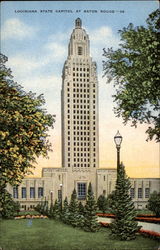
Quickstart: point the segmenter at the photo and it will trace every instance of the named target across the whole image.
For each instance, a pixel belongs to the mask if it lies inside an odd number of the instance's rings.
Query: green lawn
[[[33,219],[31,224],[31,220],[25,219],[19,220],[0,220],[0,249],[7,250],[120,250],[133,250],[131,249],[140,250],[149,250],[158,249],[158,242],[141,236],[137,236],[137,239],[132,241],[126,242],[114,240],[109,236],[110,230],[103,227],[98,233],[87,233],[82,230],[73,228],[56,221],[47,219]]]

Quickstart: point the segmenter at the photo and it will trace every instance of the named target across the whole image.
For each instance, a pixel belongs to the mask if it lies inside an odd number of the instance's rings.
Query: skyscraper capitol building
[[[68,57],[64,65],[62,79],[63,79],[62,90],[62,167],[68,168],[68,171],[95,171],[98,166],[99,157],[98,136],[98,84],[96,68],[96,63],[92,62],[92,58],[90,56],[90,46],[89,37],[84,29],[82,29],[82,22],[80,18],[77,18],[75,24],[75,28],[72,32],[68,48]]]
[[[12,195],[14,199],[19,201],[22,209],[28,209],[32,208],[45,199],[50,203],[56,199],[70,199],[74,187],[77,192],[77,199],[85,202],[87,191],[87,187],[91,181],[94,193],[96,198],[103,193],[106,197],[115,189],[116,176],[117,172],[116,168],[99,168],[99,131],[98,126],[99,122],[98,115],[98,91],[97,66],[90,56],[90,45],[89,36],[83,28],[81,18],[75,19],[75,27],[72,32],[68,47],[68,56],[63,68],[62,75],[61,107],[62,123],[62,166],[58,168],[43,168],[41,178],[24,178],[20,185],[13,187],[9,184],[7,188]],[[142,208],[146,206],[149,194],[156,190],[160,190],[160,179],[156,178],[131,178],[131,188],[130,193],[137,208]]]

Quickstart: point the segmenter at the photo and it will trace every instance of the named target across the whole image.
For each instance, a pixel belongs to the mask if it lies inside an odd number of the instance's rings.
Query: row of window
[[[86,84],[85,80],[86,80],[84,77],[83,82],[80,83],[78,82],[79,83],[75,82],[73,83],[73,87],[76,87],[76,89],[78,88],[82,89],[80,88],[85,89],[87,89],[85,88],[90,89],[97,87],[96,86],[96,84],[95,83],[91,84],[93,83],[88,83]],[[67,87],[70,87],[70,82],[68,82],[67,85]],[[72,84],[71,85],[72,87]]]
[[[86,82],[84,81],[89,82],[89,78],[73,78],[73,82]]]
[[[22,187],[21,190],[21,197],[23,198],[27,198],[27,191],[26,187]],[[43,187],[38,187],[38,198],[39,198],[43,197],[44,193],[44,191]],[[17,198],[18,200],[18,187],[16,186],[17,187],[13,187],[13,198]],[[30,187],[30,198],[35,198],[35,187]]]
[[[89,68],[83,68],[79,67],[81,68],[76,67],[78,68],[73,67],[73,71],[77,71],[75,70],[80,71],[85,71],[89,72]]]
[[[74,158],[74,162],[90,162],[90,158]],[[70,160],[72,159],[68,158],[68,162],[72,161]],[[94,157],[93,161],[96,162],[96,159]]]
[[[90,98],[90,95],[88,94],[73,94],[73,98]],[[69,94],[68,92],[67,97],[70,97],[70,93]],[[93,96],[94,99],[96,97],[94,93]]]
[[[81,109],[80,111],[79,109],[77,110],[73,109],[73,113],[76,114],[74,113],[79,114],[88,114],[89,115],[90,114],[90,110]],[[67,113],[70,113],[70,109],[68,109]],[[92,114],[95,114],[95,110],[94,111],[93,109]]]
[[[76,150],[79,151],[87,151],[88,148],[88,152],[90,148],[88,147],[83,148],[85,147],[80,147],[79,148],[80,143],[78,142],[74,142],[74,146],[76,146],[77,144],[78,147],[74,147],[73,150],[76,151]],[[93,146],[93,149],[95,152],[94,148],[95,150],[96,143],[94,142],[93,144],[89,144]],[[68,142],[68,145],[70,145],[70,142]],[[70,147],[67,148],[69,149],[68,152],[70,149]],[[81,144],[81,146],[82,146],[82,145]]]
[[[78,76],[83,77],[89,77],[89,73],[85,74],[86,73],[81,74],[83,73],[75,73],[74,71],[73,76],[75,76],[80,77]]]
[[[89,137],[84,136],[86,137],[81,136],[79,137],[73,137],[74,141],[90,141],[90,137],[88,136]],[[70,135],[69,137],[68,135],[68,141],[72,140],[71,139]],[[97,138],[93,137],[93,141],[96,141],[96,139]]]
[[[87,131],[89,132],[83,131],[73,131],[73,134],[78,136],[81,135],[81,136],[85,135],[86,137],[86,135],[90,136],[91,134],[89,130]],[[68,135],[72,134],[71,133],[70,129],[68,132]],[[95,135],[95,132],[93,132],[93,135]]]
[[[83,110],[90,109],[91,108],[90,105],[75,105],[74,103],[73,108],[74,109],[79,109],[77,111],[82,109]],[[70,104],[68,104],[68,108],[70,108]],[[93,109],[95,109],[95,105],[93,105]]]
[[[85,199],[86,195],[86,183],[78,183],[77,186],[77,190],[78,198],[81,199]],[[21,190],[21,194],[22,198],[27,198],[27,191],[26,187],[22,187]],[[43,187],[38,187],[38,198],[40,198],[44,196],[44,191]],[[90,164],[76,163],[74,163],[74,167],[90,167]],[[18,200],[18,187],[16,186],[17,187],[13,187],[13,198],[17,198]],[[30,198],[35,198],[35,187],[30,187]],[[143,198],[143,190],[142,188],[138,188],[138,198]],[[145,198],[149,198],[150,192],[150,188],[145,188]],[[135,188],[131,188],[130,191],[130,196],[133,198],[135,198]],[[60,199],[61,194],[61,190],[58,190],[58,195]],[[93,167],[96,167],[96,164],[93,164]],[[70,167],[70,164],[67,165]],[[104,177],[105,179],[105,176]]]
[[[92,114],[90,116],[85,114],[83,115],[82,115],[76,114],[78,115],[73,115],[73,119],[80,119],[78,118],[83,119],[91,119],[89,118],[95,119],[96,118],[95,114]],[[89,114],[89,112],[86,113]],[[91,116],[93,115],[93,117]],[[68,114],[68,116],[69,116],[69,115]]]
[[[86,156],[90,157],[90,153],[74,153],[74,156],[82,156],[86,157]],[[94,152],[93,156],[95,157],[96,155]],[[68,153],[68,156],[70,156],[70,153]]]
[[[73,99],[73,103],[78,103],[76,104],[81,103],[82,104],[83,103],[84,104],[89,103],[92,101],[90,99]],[[71,99],[68,98],[67,101],[69,104],[71,101]],[[95,102],[95,99],[92,100],[93,104],[95,104],[96,100]]]
[[[91,117],[94,121],[96,118],[96,117],[94,114],[92,118],[92,114],[91,116],[85,115],[73,115],[73,119],[86,119],[84,120],[88,119],[88,121]],[[67,115],[67,118],[69,119],[72,117],[69,115]]]
[[[77,167],[90,167],[91,165],[90,164],[82,163],[74,163],[74,165],[72,166]],[[96,167],[96,164],[93,164],[93,167]],[[70,163],[68,163],[68,167],[70,167]]]
[[[90,152],[90,147],[80,148],[80,147],[77,147],[78,148],[74,147],[74,151],[76,152],[77,151],[77,154],[80,151],[85,153],[87,151]],[[68,152],[70,152],[70,147],[68,147]],[[96,151],[94,147],[93,150],[95,152]],[[75,145],[74,145],[75,146]],[[95,146],[95,145],[94,146]]]
[[[78,126],[74,126],[73,129],[76,130],[80,130],[78,129],[85,130],[90,130],[90,126],[79,126],[80,125],[87,125],[85,124],[90,125],[91,121],[89,121],[83,120],[85,121],[79,120],[75,121],[74,119],[73,124],[77,124]],[[92,127],[93,132],[96,128],[94,127],[96,126]],[[95,121],[92,121],[92,124],[95,125]],[[68,130],[70,130],[70,126],[67,126]],[[67,123],[70,124],[70,122]]]
[[[143,189],[142,188],[138,188],[138,198],[143,198]],[[135,198],[135,188],[131,188],[130,190],[130,194],[131,198]],[[150,193],[150,189],[149,188],[145,188],[145,198],[149,198]]]
[[[87,93],[85,92],[89,93],[91,92],[91,91],[88,87],[88,89],[84,88],[84,89],[73,88],[73,92],[77,92],[77,93],[81,92],[82,93]],[[92,89],[93,94],[94,93],[96,92],[95,89],[96,88]],[[70,90],[68,87],[67,91],[70,92]]]
[[[82,122],[82,120],[73,120],[73,123],[75,125],[76,123],[77,125],[83,125],[83,123],[81,123]],[[73,126],[73,129],[77,130],[79,126]],[[96,124],[96,121],[95,120],[92,121],[92,125],[95,125]],[[68,125],[71,124],[71,121],[70,120],[67,120]],[[95,130],[95,126],[94,127],[92,127],[92,130]],[[89,123],[91,123],[91,121],[88,121]],[[83,121],[84,122],[85,120]],[[82,127],[82,126],[81,127]],[[84,126],[85,127],[85,126]],[[82,129],[83,129],[83,128]]]
[[[73,124],[75,125],[75,124],[79,125],[79,124],[83,125],[84,122],[85,125],[85,122],[84,120],[83,123],[82,122],[81,124],[82,120],[73,120]],[[81,127],[77,126],[74,126],[73,129],[76,130],[80,128],[83,130],[84,129],[85,131],[85,126],[84,127],[80,126]],[[96,125],[95,124],[97,123],[94,121],[92,121],[92,125]],[[93,130],[97,129],[94,127],[96,126],[93,126],[92,129]],[[68,120],[68,124],[70,124],[70,120]],[[91,123],[91,121],[88,121],[88,123]]]
[[[84,149],[85,152],[86,150],[85,149],[90,147],[90,142],[86,142],[82,141],[83,142],[74,142],[73,145],[76,146],[76,145],[78,146],[82,146],[84,147],[79,149]],[[97,144],[94,143],[93,145],[95,146]]]
[[[87,132],[85,131],[73,131],[73,134],[76,135],[89,135],[87,136],[91,135],[91,132],[89,130],[89,128]],[[93,132],[92,135],[95,136],[96,134],[96,132]],[[68,135],[70,135],[70,131],[68,131]]]

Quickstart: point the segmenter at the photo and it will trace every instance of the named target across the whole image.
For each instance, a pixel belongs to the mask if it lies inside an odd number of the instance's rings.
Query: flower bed
[[[145,236],[160,240],[160,233],[148,230],[141,229],[140,228],[139,233]]]
[[[160,233],[148,230],[141,229],[137,232],[140,234],[146,237],[148,237],[158,240],[160,240]],[[110,227],[110,223],[103,222],[99,222],[102,227],[108,227],[106,228]]]
[[[20,219],[45,219],[49,217],[42,215],[23,215],[21,216],[17,216],[13,219],[17,219],[15,220]]]
[[[136,217],[137,222],[138,221],[147,222],[153,223],[160,224],[160,218],[156,218],[154,217],[150,218],[144,217]]]
[[[150,217],[150,218],[154,217],[155,219],[155,215],[151,214],[137,214],[137,217]]]
[[[137,221],[148,222],[153,223],[160,224],[160,218],[152,217],[138,216],[135,218]],[[97,216],[101,217],[114,218],[115,218],[115,215],[114,214],[110,214],[104,213],[105,214],[101,213],[97,213]]]
[[[111,218],[115,218],[115,215],[113,214],[99,213],[95,214],[100,217],[106,217]]]

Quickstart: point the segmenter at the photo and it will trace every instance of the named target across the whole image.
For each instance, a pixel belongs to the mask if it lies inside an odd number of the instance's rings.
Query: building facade
[[[96,199],[103,193],[106,197],[114,190],[117,174],[117,170],[112,168],[105,169],[99,168],[99,145],[98,116],[98,91],[97,66],[90,56],[90,45],[89,36],[83,28],[81,19],[77,18],[75,22],[75,27],[72,32],[68,47],[68,56],[63,68],[62,75],[61,107],[62,121],[62,168],[43,168],[41,178],[25,178],[18,187],[14,187],[8,186],[8,191],[12,194],[14,199],[20,201],[22,209],[27,209],[32,208],[45,199],[50,203],[56,199],[63,200],[67,197],[70,198],[74,188],[76,189],[78,200],[85,201],[88,186],[91,181],[93,189]],[[131,179],[132,186],[130,192],[137,208],[142,208],[146,206],[150,193],[160,188],[160,183],[159,179]]]

